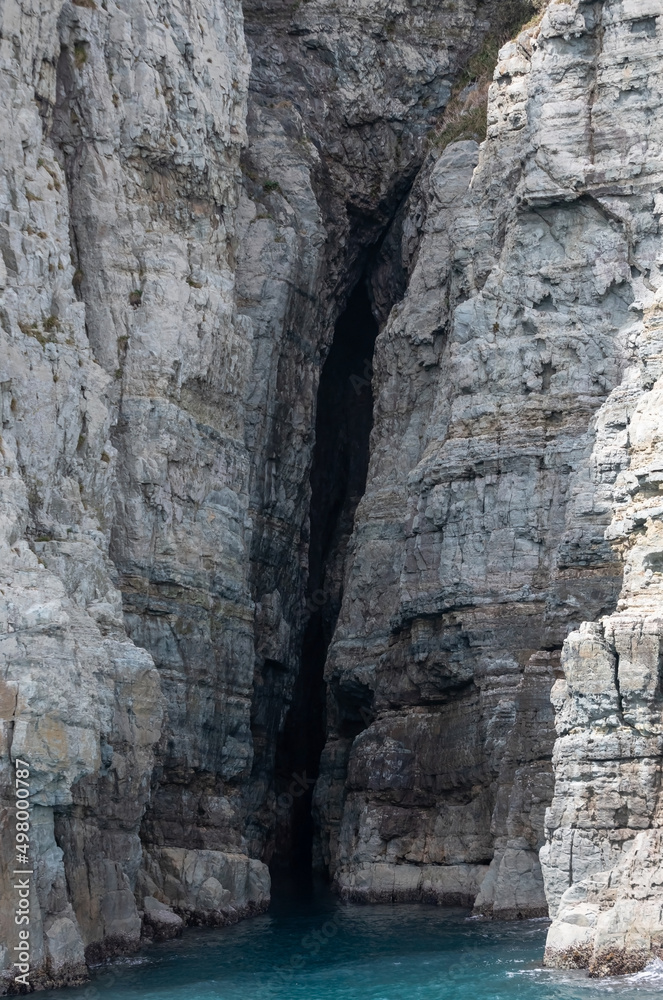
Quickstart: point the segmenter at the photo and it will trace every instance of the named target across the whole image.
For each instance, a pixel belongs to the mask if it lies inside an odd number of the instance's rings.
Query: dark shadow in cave
[[[277,828],[272,867],[310,873],[314,832],[312,814],[313,781],[318,777],[320,759],[326,738],[326,692],[323,674],[326,657],[341,606],[345,557],[357,507],[365,488],[369,457],[369,441],[372,424],[373,399],[371,388],[372,360],[378,325],[372,314],[366,279],[361,279],[336,324],[332,345],[322,370],[317,396],[316,435],[311,474],[309,565],[307,612],[309,617],[303,640],[300,669],[295,683],[292,700],[276,750],[275,779],[277,797]]]

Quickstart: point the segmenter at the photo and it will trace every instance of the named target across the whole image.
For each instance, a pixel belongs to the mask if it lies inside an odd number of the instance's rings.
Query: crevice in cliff
[[[620,654],[615,650],[614,665],[614,683],[617,695],[617,709],[620,720],[623,722],[623,701],[620,684],[619,670],[620,660]]]
[[[373,404],[371,387],[372,359],[378,327],[372,313],[366,277],[361,278],[336,324],[333,341],[321,373],[317,397],[315,445],[310,479],[311,485],[307,609],[309,616],[302,643],[301,662],[285,724],[277,745],[275,775],[277,818],[273,867],[310,871],[312,864],[313,821],[311,812],[313,789],[326,736],[326,688],[323,676],[326,656],[341,606],[345,560],[357,506],[366,486]]]

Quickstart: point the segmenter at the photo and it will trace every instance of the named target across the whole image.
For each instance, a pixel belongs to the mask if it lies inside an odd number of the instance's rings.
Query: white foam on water
[[[641,972],[625,977],[625,981],[632,983],[661,983],[663,986],[663,960],[656,958],[649,963]]]
[[[103,967],[110,969],[120,967],[124,967],[128,966],[132,967],[153,964],[153,959],[147,956],[137,956],[133,957],[120,957],[114,958],[111,962],[105,963]]]
[[[655,958],[641,971],[629,976],[609,977],[598,979],[589,978],[584,971],[573,972],[541,968],[541,967],[506,972],[507,979],[522,976],[542,982],[563,986],[572,986],[578,989],[586,989],[603,993],[620,994],[632,987],[645,987],[647,997],[651,987],[657,988],[663,992],[663,960]]]
[[[531,969],[517,970],[506,973],[507,978],[514,978],[520,976],[524,976],[538,981],[542,984],[558,986],[572,986],[580,989],[584,988],[596,991],[599,987],[597,983],[601,982],[601,992],[614,994],[615,990],[608,980],[600,980],[590,979],[584,971],[572,972],[539,967]]]

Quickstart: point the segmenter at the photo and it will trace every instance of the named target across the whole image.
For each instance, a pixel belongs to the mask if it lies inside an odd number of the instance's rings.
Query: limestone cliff
[[[9,1],[2,9],[2,218],[0,224],[2,304],[2,624],[3,813],[2,968],[14,960],[13,759],[28,760],[32,809],[31,981],[36,985],[81,980],[87,961],[139,945],[145,897],[174,906],[184,918],[224,920],[266,905],[269,879],[264,865],[242,855],[238,836],[221,844],[175,843],[195,850],[180,859],[167,837],[139,834],[155,771],[177,755],[193,770],[211,756],[232,775],[247,758],[249,674],[237,670],[219,643],[216,662],[207,652],[218,617],[226,620],[225,645],[239,650],[251,640],[252,607],[246,580],[246,455],[233,399],[243,391],[247,332],[233,317],[232,236],[239,152],[243,139],[248,64],[239,4],[187,6],[45,2],[26,7]],[[188,633],[199,652],[192,694],[183,693],[176,665],[154,661],[142,632],[130,639],[135,605],[151,608],[153,647],[171,627],[158,602],[162,583],[177,608],[177,592],[192,594]],[[192,726],[182,733],[172,702],[188,707]],[[214,554],[225,546],[223,578],[214,586]],[[182,920],[171,916],[150,922],[176,931]],[[197,419],[200,406],[214,412],[214,421]],[[211,390],[201,398],[201,379]]]
[[[537,9],[527,3],[345,0],[128,3],[124,0],[5,0],[1,14],[0,310],[1,478],[2,966],[11,991],[14,760],[27,760],[31,768],[32,983],[79,982],[88,963],[193,923],[224,923],[263,908],[269,899],[268,864],[323,867],[346,899],[458,901],[493,916],[554,915],[545,960],[604,972],[639,967],[663,942],[660,876],[661,669],[660,664],[660,233],[660,5],[653,0],[554,3],[500,53],[489,96],[486,140],[444,144],[458,123],[444,106],[482,109],[484,62]]]
[[[249,140],[243,159],[243,183],[238,217],[237,308],[250,321],[254,339],[254,367],[246,414],[248,448],[251,455],[250,513],[252,518],[251,587],[257,607],[252,725],[254,760],[247,792],[247,833],[252,850],[285,865],[303,849],[296,835],[309,821],[310,793],[291,795],[293,774],[315,777],[326,730],[322,667],[341,602],[345,556],[355,508],[362,493],[371,416],[370,369],[375,332],[357,330],[352,350],[341,347],[343,315],[361,313],[370,276],[372,309],[381,323],[404,290],[406,274],[398,244],[406,199],[424,159],[431,127],[440,117],[460,70],[484,37],[500,35],[531,15],[533,7],[518,1],[485,4],[467,0],[453,4],[323,0],[299,3],[245,0],[245,30],[252,61],[247,125]],[[347,393],[318,391],[319,379],[333,341],[343,356],[328,358]],[[354,408],[356,446],[335,424]],[[311,732],[303,738],[300,715],[307,715]],[[319,439],[331,428],[327,445]]]
[[[546,955],[548,963],[587,966],[598,973],[639,968],[662,943],[661,890],[655,867],[660,834],[661,701],[659,572],[657,550],[660,327],[660,51],[658,5],[551,4],[540,22],[501,51],[489,100],[487,141],[452,145],[427,170],[426,222],[404,300],[394,308],[375,348],[375,422],[366,492],[358,508],[343,605],[326,666],[331,726],[316,794],[324,854],[342,894],[351,899],[427,899],[474,902],[477,912],[508,916],[557,913]],[[554,752],[549,693],[552,679],[558,737]]]

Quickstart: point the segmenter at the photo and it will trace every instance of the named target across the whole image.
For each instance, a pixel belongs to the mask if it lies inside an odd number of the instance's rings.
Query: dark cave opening
[[[308,580],[306,613],[308,619],[303,638],[300,666],[284,727],[277,744],[275,770],[277,809],[273,868],[302,873],[313,870],[314,823],[312,813],[313,786],[319,772],[320,759],[326,738],[326,690],[323,676],[326,657],[341,606],[345,559],[354,521],[355,511],[365,489],[369,457],[369,441],[373,417],[373,400],[371,386],[372,358],[379,327],[372,313],[366,278],[360,279],[335,327],[333,342],[323,366],[317,396],[315,443],[310,479],[311,487]]]

